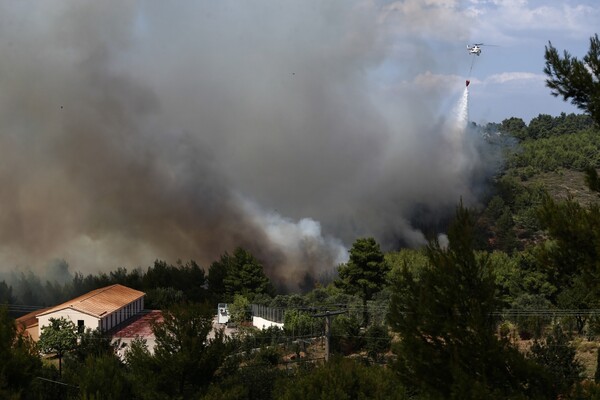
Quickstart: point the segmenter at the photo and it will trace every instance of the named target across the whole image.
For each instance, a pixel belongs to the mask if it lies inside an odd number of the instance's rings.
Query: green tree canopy
[[[226,341],[222,330],[215,332],[214,337],[208,338],[211,331],[214,311],[212,306],[207,304],[178,304],[163,312],[163,321],[157,321],[153,326],[156,342],[153,355],[149,354],[140,343],[133,344],[127,355],[127,362],[132,374],[132,380],[135,392],[141,393],[141,398],[187,398],[208,386],[226,355]]]
[[[185,297],[183,291],[176,289],[172,287],[159,287],[157,288],[148,290],[146,293],[146,298],[145,303],[147,308],[152,309],[164,309],[174,304],[180,303],[184,301]]]
[[[97,399],[112,400],[129,399],[133,398],[131,391],[131,385],[127,378],[124,367],[119,359],[113,354],[103,354],[94,356],[88,356],[78,372],[75,382],[79,387],[82,399]]]
[[[41,369],[42,364],[35,345],[30,338],[19,333],[13,319],[9,316],[6,308],[0,305],[0,398],[28,398],[25,394],[31,386],[31,382]]]
[[[251,316],[251,305],[247,298],[241,295],[234,295],[234,300],[228,305],[230,317],[230,321],[238,325],[240,328],[244,322],[248,321]]]
[[[373,237],[367,238],[360,238],[355,241],[350,251],[349,261],[345,264],[340,265],[338,269],[339,279],[335,281],[336,286],[342,288],[347,294],[359,296],[363,302],[363,324],[368,325],[367,301],[372,299],[375,294],[382,290],[387,280],[387,275],[390,269],[381,250],[379,245]]]
[[[521,118],[512,117],[502,121],[500,129],[503,133],[506,133],[511,135],[518,139],[526,139],[526,130],[527,126]]]
[[[271,297],[275,295],[275,290],[270,280],[265,274],[262,264],[248,251],[238,247],[232,255],[225,253],[219,260],[212,263],[209,269],[208,276],[209,289],[219,302],[231,302],[235,294],[243,295],[251,301],[255,295],[267,295]]]
[[[118,345],[112,343],[113,339],[110,335],[97,329],[94,330],[88,329],[78,334],[78,343],[76,347],[69,355],[66,360],[69,365],[72,361],[74,365],[73,368],[78,368],[85,363],[86,358],[91,357],[98,357],[104,355],[114,355],[116,350],[115,346]]]
[[[113,342],[113,338],[97,329],[93,330],[88,329],[78,335],[78,343],[76,348],[65,356],[64,361],[65,365],[63,379],[75,387],[79,387],[78,391],[82,399],[100,399],[115,400],[125,398],[131,398],[130,385],[126,377],[126,370],[116,351],[121,341]]]
[[[580,361],[576,360],[576,350],[574,345],[570,343],[569,338],[562,330],[559,325],[555,325],[544,341],[535,340],[530,350],[530,357],[539,364],[544,366],[551,374],[553,383],[552,388],[557,392],[552,394],[557,398],[561,398],[561,394],[567,398],[571,389],[575,383],[580,381],[584,368]]]
[[[48,353],[55,353],[55,354],[59,361],[59,375],[62,375],[62,358],[66,353],[75,349],[77,345],[77,328],[73,322],[62,317],[57,319],[53,317],[49,319],[50,325],[42,326],[38,345],[43,352]]]
[[[276,397],[281,400],[326,399],[346,400],[355,399],[411,399],[399,384],[395,375],[390,369],[377,366],[368,367],[356,361],[342,358],[335,358],[323,366],[312,369],[307,372],[300,372],[298,376],[288,379],[279,380],[275,390],[280,394]]]
[[[396,350],[398,357],[396,367],[404,383],[431,398],[458,399],[495,398],[508,398],[518,395],[528,395],[533,398],[538,394],[537,390],[544,387],[531,380],[530,366],[520,352],[495,335],[496,321],[494,314],[500,305],[496,297],[496,287],[487,256],[477,256],[473,250],[475,226],[471,213],[460,205],[457,210],[456,217],[448,231],[449,244],[445,249],[436,241],[431,241],[427,248],[429,265],[421,271],[418,277],[406,267],[394,289],[388,319],[393,330],[397,332],[401,339]]]
[[[550,42],[545,50],[545,58],[546,62],[544,71],[548,77],[546,84],[551,90],[553,96],[562,96],[565,101],[569,100],[580,109],[590,114],[596,123],[600,125],[600,40],[597,33],[590,40],[590,47],[587,54],[580,60],[565,50],[562,58]]]
[[[162,308],[170,303],[178,301],[182,298],[191,302],[201,302],[206,300],[206,295],[204,287],[207,281],[204,270],[197,263],[192,260],[184,264],[180,261],[173,265],[168,264],[164,261],[156,260],[153,266],[149,267],[146,273],[143,277],[143,287],[148,293],[150,303],[156,300],[156,305]]]
[[[295,309],[289,309],[285,312],[284,319],[284,330],[289,336],[294,337],[300,336],[315,335],[322,332],[322,322],[317,318],[312,317],[309,312],[302,311]]]
[[[588,290],[594,292],[596,299],[600,299],[600,249],[600,207],[596,204],[585,207],[571,199],[559,203],[547,196],[539,212],[540,220],[552,239],[544,248],[541,257],[541,262],[549,267],[550,273],[550,278],[556,286],[564,290],[572,286],[577,276],[582,276]]]

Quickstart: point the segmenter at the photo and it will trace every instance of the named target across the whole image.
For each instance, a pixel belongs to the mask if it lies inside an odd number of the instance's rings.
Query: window
[[[77,327],[78,333],[84,333],[85,325],[83,320],[78,320],[77,323]]]

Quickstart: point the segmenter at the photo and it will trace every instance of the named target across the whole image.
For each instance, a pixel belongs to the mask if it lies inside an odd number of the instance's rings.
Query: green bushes
[[[587,129],[575,133],[551,136],[534,140],[530,139],[522,142],[518,152],[513,152],[507,160],[507,167],[511,175],[531,177],[534,173],[547,172],[554,172],[560,169],[574,169],[580,171],[584,170],[587,166],[600,167],[600,136],[595,129]]]

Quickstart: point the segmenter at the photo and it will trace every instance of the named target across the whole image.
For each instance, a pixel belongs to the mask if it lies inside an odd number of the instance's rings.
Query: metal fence
[[[267,320],[279,323],[283,323],[284,319],[285,309],[281,308],[275,308],[262,305],[251,304],[252,315],[263,318]]]

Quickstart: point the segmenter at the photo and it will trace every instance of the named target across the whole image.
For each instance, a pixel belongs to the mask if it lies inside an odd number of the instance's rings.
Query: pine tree
[[[593,308],[600,303],[600,252],[600,206],[593,204],[585,207],[571,199],[558,203],[548,196],[544,200],[543,204],[538,213],[542,225],[547,231],[552,240],[551,245],[544,247],[541,256],[541,263],[546,266],[551,273],[550,278],[552,282],[560,291],[557,296],[575,286],[575,284],[581,282],[588,293],[588,303],[580,308]]]
[[[153,323],[153,330],[156,340],[153,356],[140,342],[133,344],[127,354],[127,361],[134,390],[143,398],[189,398],[208,386],[225,358],[228,350],[227,340],[222,330],[216,331],[213,337],[209,339],[209,334],[212,330],[213,308],[210,304],[180,304],[163,311],[163,320]],[[153,392],[153,396],[145,395]]]
[[[552,96],[562,96],[565,101],[569,100],[580,109],[590,114],[596,123],[600,125],[600,40],[597,33],[590,40],[590,47],[587,54],[580,60],[565,50],[562,59],[550,41],[545,50],[545,58],[546,62],[544,71],[548,77],[546,84],[551,90]]]
[[[581,363],[575,358],[576,354],[576,349],[569,341],[568,337],[562,330],[559,325],[553,327],[552,332],[546,336],[545,341],[542,342],[535,340],[530,350],[532,359],[545,367],[552,374],[553,387],[557,395],[561,394],[568,394],[572,386],[580,380],[582,373],[584,369]]]
[[[249,252],[241,248],[236,248],[233,255],[226,253],[221,256],[220,260],[213,262],[209,269],[208,276],[209,289],[217,301],[223,302],[231,302],[236,294],[242,295],[252,300],[255,295],[266,295],[271,297],[275,295],[275,290],[273,285],[269,278],[265,275],[262,264]]]
[[[340,265],[338,269],[339,279],[335,281],[335,285],[343,289],[346,293],[359,296],[363,302],[363,326],[368,325],[367,302],[372,299],[375,294],[382,290],[387,278],[387,275],[390,269],[384,258],[379,245],[374,238],[360,238],[355,241],[350,251],[350,258],[348,263]]]
[[[396,368],[404,384],[431,398],[473,398],[509,398],[516,395],[526,395],[533,399],[544,390],[535,371],[535,367],[507,342],[495,336],[496,320],[494,313],[499,309],[494,278],[490,272],[488,256],[473,252],[474,222],[470,213],[461,204],[457,209],[456,217],[448,232],[449,245],[444,249],[435,239],[427,246],[429,265],[416,276],[405,266],[394,290],[388,320],[401,339],[396,349],[398,357]]]

